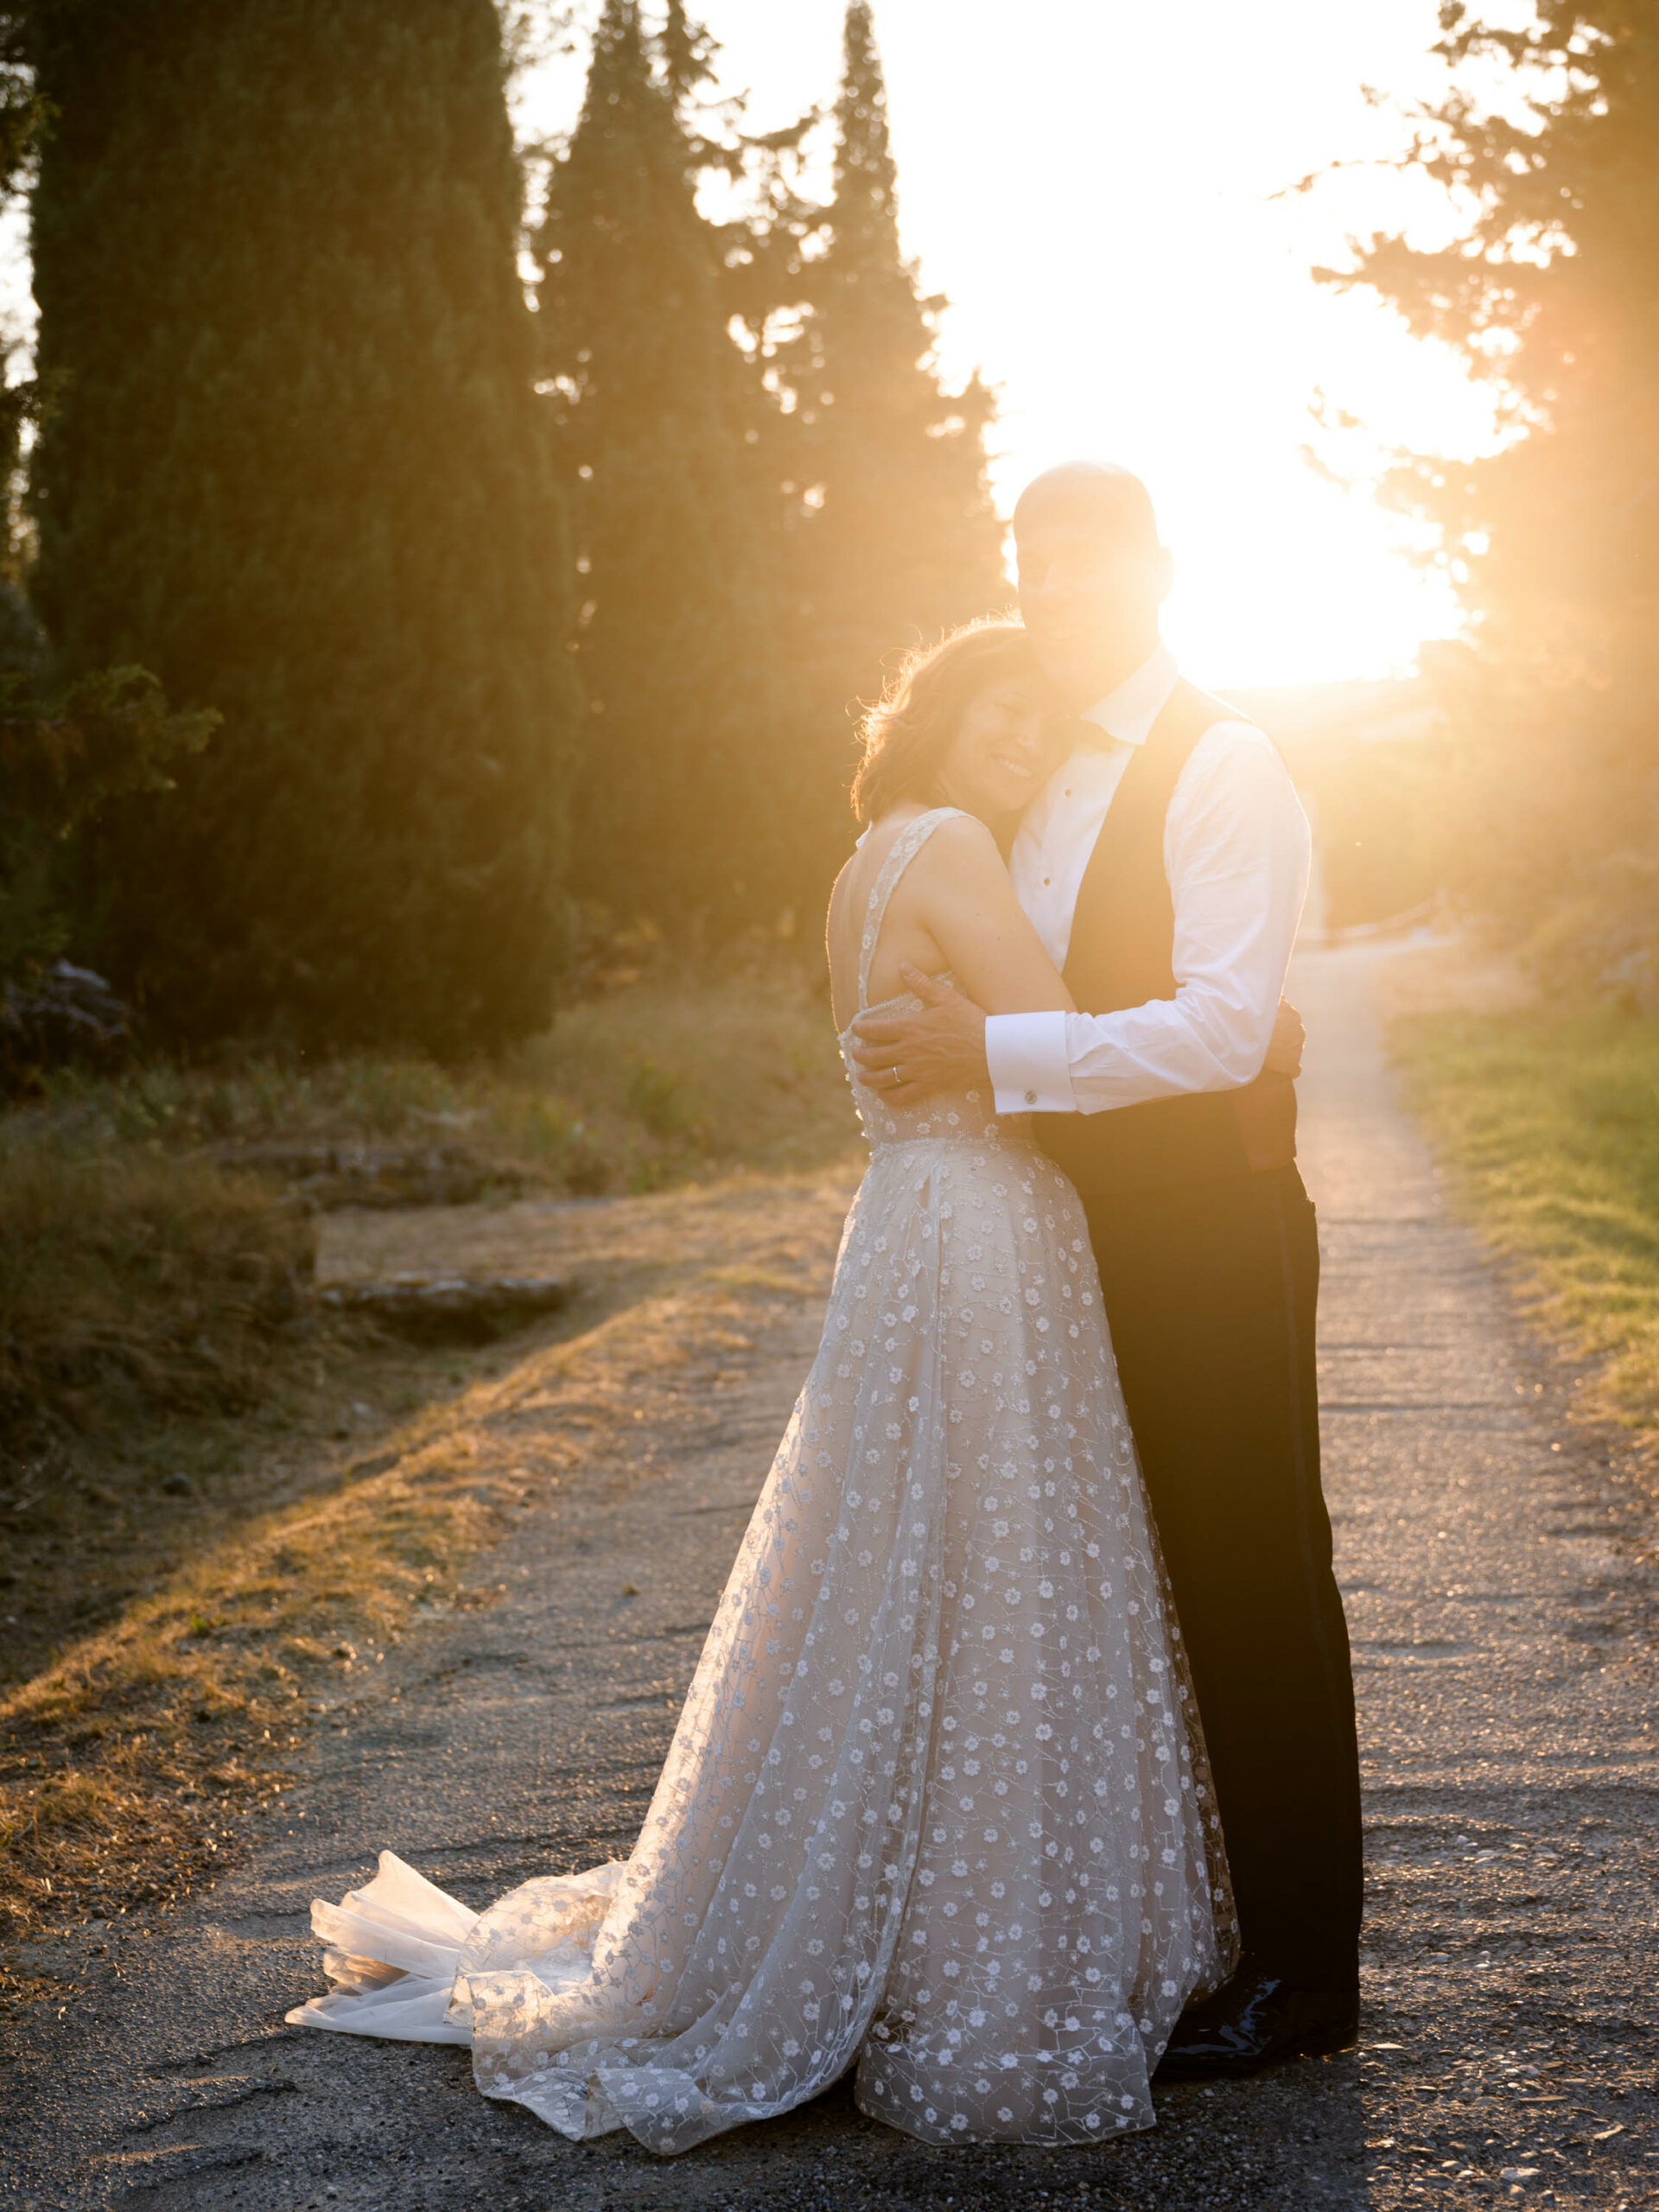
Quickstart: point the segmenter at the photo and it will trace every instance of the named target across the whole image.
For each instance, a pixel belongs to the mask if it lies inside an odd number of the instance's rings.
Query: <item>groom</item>
[[[1047,675],[1077,719],[1071,753],[1027,811],[1009,857],[1017,893],[1081,1010],[988,1017],[959,994],[908,972],[921,1012],[861,1019],[857,1057],[897,1102],[988,1080],[1000,1113],[1037,1112],[1043,1142],[1075,1182],[1086,1209],[1122,1382],[1192,1668],[1235,1885],[1244,1958],[1231,1982],[1183,2017],[1160,2069],[1164,2076],[1239,2072],[1351,2044],[1356,2032],[1362,1872],[1357,1745],[1349,1649],[1319,1474],[1314,1326],[1319,1262],[1313,1211],[1295,1165],[1295,1097],[1289,1078],[1262,1071],[1309,875],[1308,827],[1281,759],[1264,734],[1182,679],[1159,631],[1172,573],[1144,486],[1118,467],[1072,462],[1036,479],[1016,505],[1014,522],[1021,614]]]

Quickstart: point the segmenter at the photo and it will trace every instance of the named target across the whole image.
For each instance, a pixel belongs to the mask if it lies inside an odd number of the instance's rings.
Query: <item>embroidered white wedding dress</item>
[[[334,1992],[288,2015],[295,2023],[377,2036],[472,2044],[478,2086],[580,2139],[624,2127],[659,2153],[798,2106],[855,2065],[861,2107],[926,2142],[1084,2143],[1154,2123],[1147,2077],[1188,1995],[1220,1980],[1235,1957],[1224,1863],[1078,1200],[1018,1120],[995,1121],[973,1092],[893,1113],[849,1065],[873,1157],[846,1226],[822,1342],[721,1598],[640,1838],[627,1861],[528,1882],[477,1916],[388,1853],[367,1887],[313,1913]],[[944,810],[901,831],[873,890],[861,950],[860,1006],[888,897]]]

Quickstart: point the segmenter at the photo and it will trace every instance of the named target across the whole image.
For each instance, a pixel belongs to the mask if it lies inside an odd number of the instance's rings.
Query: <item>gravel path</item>
[[[465,2054],[292,2031],[282,2011],[317,1985],[306,1908],[361,1880],[383,1842],[476,1904],[532,1872],[569,1868],[626,1848],[739,1533],[814,1342],[814,1313],[782,1314],[748,1353],[645,1413],[637,1454],[566,1482],[478,1571],[496,1602],[428,1625],[375,1669],[372,1692],[330,1714],[301,1782],[242,1868],[155,1935],[86,1934],[91,1993],[41,2023],[6,2093],[13,2154],[0,2176],[0,2202],[56,2212],[128,2205],[177,2212],[547,2208],[547,2212],[862,2212],[862,2208],[1125,2206],[1170,2212],[1231,2204],[1286,2212],[1527,2198],[1566,2208],[1659,2205],[1653,1709],[1658,1588],[1637,1491],[1562,1418],[1565,1376],[1520,1335],[1476,1243],[1442,1212],[1426,1154],[1392,1102],[1372,1003],[1378,952],[1344,950],[1305,959],[1294,986],[1313,1039],[1305,1095],[1305,1167],[1320,1209],[1327,1268],[1322,1345],[1328,1478],[1358,1668],[1370,1878],[1362,2049],[1241,2085],[1160,2092],[1160,2128],[1135,2141],[1063,2153],[925,2150],[859,2116],[841,2090],[790,2119],[661,2164],[622,2139],[578,2148],[474,2092]]]

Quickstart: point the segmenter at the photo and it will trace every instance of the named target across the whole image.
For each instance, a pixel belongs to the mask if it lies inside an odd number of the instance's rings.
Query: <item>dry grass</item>
[[[44,1103],[0,1120],[0,1683],[33,1675],[67,1641],[96,1630],[194,1547],[261,1508],[283,1435],[302,1465],[361,1424],[354,1405],[410,1405],[429,1395],[454,1362],[415,1361],[312,1309],[303,1295],[321,1224],[284,1202],[281,1184],[213,1164],[213,1148],[363,1139],[417,1142],[454,1139],[550,1192],[671,1189],[729,1173],[735,1160],[760,1170],[810,1169],[847,1151],[853,1125],[825,1003],[798,969],[779,966],[697,983],[658,976],[568,1011],[551,1032],[499,1064],[454,1071],[426,1062],[353,1059],[316,1068],[250,1059],[219,1070],[151,1066],[115,1081],[66,1080]],[[386,1272],[424,1270],[449,1239],[442,1265],[465,1273],[525,1273],[536,1265],[518,1235],[477,1237],[505,1186],[463,1215],[422,1213]]]
[[[285,1508],[222,1529],[164,1583],[0,1701],[0,1926],[13,1941],[84,1918],[165,1906],[238,1847],[248,1812],[278,1792],[309,1724],[353,1693],[353,1678],[430,1610],[490,1601],[466,1572],[512,1515],[563,1485],[635,1470],[671,1446],[676,1424],[791,1300],[824,1291],[852,1182],[846,1173],[810,1185],[755,1178],[711,1189],[563,1211],[569,1261],[593,1262],[595,1281],[582,1308],[507,1353],[476,1354],[464,1379],[334,1460],[312,1491]]]
[[[137,1144],[97,1144],[30,1116],[0,1126],[0,1446],[54,1427],[92,1428],[160,1410],[203,1412],[245,1407],[262,1395],[281,1340],[276,1332],[298,1313],[313,1258],[312,1225],[274,1203],[272,1192],[250,1178],[228,1175],[201,1159],[178,1160]]]
[[[117,1084],[73,1086],[0,1128],[0,1322],[15,1392],[35,1424],[0,1473],[0,1928],[22,1939],[94,1916],[165,1907],[239,1846],[249,1811],[279,1790],[310,1726],[429,1609],[485,1601],[464,1578],[512,1515],[558,1485],[666,1450],[677,1406],[704,1389],[786,1300],[824,1287],[849,1192],[855,1139],[824,1005],[786,975],[692,990],[646,983],[574,1013],[507,1066],[463,1072],[357,1062],[327,1070],[149,1071]],[[204,1156],[210,1141],[358,1133],[400,1135],[437,1126],[537,1172],[544,1188],[604,1183],[642,1195],[303,1218],[269,1185],[223,1173]],[[325,1280],[421,1270],[575,1274],[582,1294],[558,1319],[481,1352],[416,1351],[286,1311],[282,1287],[313,1253]],[[603,1169],[567,1173],[575,1143],[591,1147]]]
[[[304,1306],[316,1226],[253,1179],[227,1175],[199,1158],[175,1158],[137,1144],[101,1146],[28,1115],[0,1125],[0,1685],[31,1675],[68,1639],[102,1623],[235,1506],[247,1426],[260,1408],[287,1411],[348,1354],[342,1328],[308,1322]]]

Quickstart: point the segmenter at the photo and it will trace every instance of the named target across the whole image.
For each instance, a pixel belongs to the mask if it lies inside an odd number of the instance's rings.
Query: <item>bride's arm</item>
[[[910,867],[906,884],[914,902],[910,918],[932,938],[961,989],[977,1008],[991,1014],[1075,1010],[1075,1002],[1017,899],[1007,868],[989,830],[976,818],[962,817],[941,825]]]

